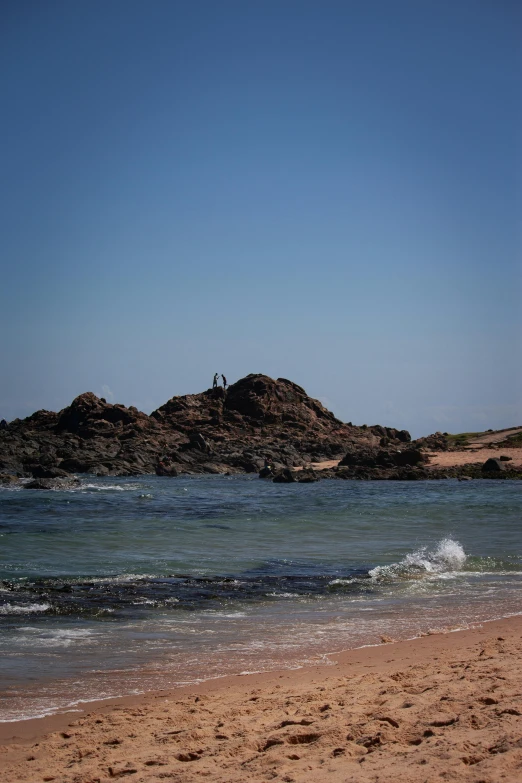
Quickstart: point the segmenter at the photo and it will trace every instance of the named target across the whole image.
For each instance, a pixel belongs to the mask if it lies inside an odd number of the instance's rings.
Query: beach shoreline
[[[418,781],[419,765],[430,762],[430,781],[450,768],[452,780],[519,781],[522,770],[521,672],[522,616],[518,615],[464,630],[426,635],[410,640],[328,654],[331,665],[224,677],[181,688],[79,705],[79,711],[0,725],[0,762],[10,783],[57,779],[62,783],[105,781],[130,774],[135,782],[166,778],[186,783],[206,777],[213,781],[318,780],[328,769],[328,780],[385,780],[391,768],[405,780]]]

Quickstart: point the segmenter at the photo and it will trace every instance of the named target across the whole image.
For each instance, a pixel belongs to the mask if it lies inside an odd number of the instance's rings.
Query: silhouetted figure
[[[226,391],[227,384],[227,380],[225,376],[223,375],[221,375],[223,383],[223,389]]]
[[[217,389],[218,385],[218,381],[219,375],[218,373],[215,373],[213,380],[213,389]]]
[[[8,428],[7,420],[3,419],[0,422],[0,429],[2,429],[3,430]]]

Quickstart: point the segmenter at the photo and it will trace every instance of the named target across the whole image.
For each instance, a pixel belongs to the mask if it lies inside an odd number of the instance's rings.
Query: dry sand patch
[[[437,467],[451,467],[469,464],[484,464],[488,458],[498,459],[502,455],[511,457],[511,460],[505,464],[510,468],[520,468],[522,465],[522,449],[508,448],[495,449],[482,448],[473,450],[446,452],[445,451],[429,453],[429,461],[428,466]]]

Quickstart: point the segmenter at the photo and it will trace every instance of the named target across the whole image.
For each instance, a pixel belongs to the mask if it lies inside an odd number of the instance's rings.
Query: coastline
[[[129,774],[135,782],[166,778],[185,783],[205,777],[213,781],[318,780],[328,772],[329,781],[387,780],[399,773],[404,780],[419,781],[420,765],[430,763],[430,780],[448,775],[452,780],[519,780],[522,767],[521,669],[522,616],[518,615],[460,631],[433,634],[410,640],[328,654],[331,665],[219,678],[184,688],[85,704],[82,711],[0,725],[3,777],[11,783],[58,780],[63,783],[111,780]]]

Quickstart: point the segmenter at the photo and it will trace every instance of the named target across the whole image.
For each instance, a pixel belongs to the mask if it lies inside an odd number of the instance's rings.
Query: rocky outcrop
[[[273,479],[273,483],[296,483],[296,473],[288,468],[285,468],[280,472],[275,475]]]
[[[173,397],[149,416],[133,407],[111,404],[89,392],[81,395],[59,413],[42,410],[23,420],[16,420],[0,430],[0,484],[11,485],[22,477],[34,479],[24,487],[38,489],[65,488],[75,473],[109,476],[152,474],[171,477],[186,473],[248,473],[264,475],[265,462],[270,465],[265,478],[281,483],[310,483],[320,478],[347,479],[413,480],[443,478],[520,478],[522,474],[499,459],[492,469],[473,464],[449,468],[428,467],[429,451],[448,449],[446,434],[438,433],[412,442],[408,432],[378,425],[360,427],[341,422],[317,400],[310,398],[302,387],[284,378],[275,379],[255,373],[240,380],[225,391],[220,387],[196,394]],[[339,466],[326,470],[312,470],[312,463],[340,460]]]
[[[208,390],[200,394],[172,398],[150,416],[180,441],[166,456],[182,473],[187,470],[198,471],[206,465],[218,462],[227,466],[230,472],[260,472],[268,455],[275,471],[306,465],[310,462],[340,458],[350,442],[378,443],[371,431],[342,423],[318,401],[310,398],[300,386],[282,377],[276,380],[264,375],[249,375],[230,386],[225,395],[221,388]]]
[[[410,433],[406,430],[398,430],[394,428],[386,427],[379,425],[374,425],[370,428],[372,433],[380,438],[380,446],[386,446],[394,442],[405,443],[411,443],[411,438]]]
[[[135,475],[151,473],[168,476],[184,473],[258,473],[268,457],[276,472],[325,460],[339,459],[349,450],[377,448],[382,439],[398,444],[409,439],[409,434],[386,428],[359,427],[341,422],[317,400],[310,398],[302,387],[284,378],[275,380],[265,375],[252,374],[231,385],[226,392],[221,387],[196,394],[173,397],[149,416],[132,407],[109,403],[90,392],[78,396],[68,407],[57,413],[42,410],[23,420],[16,420],[0,433],[0,473],[44,479],[59,479],[73,473],[89,473],[95,475]]]
[[[352,447],[339,463],[339,467],[348,466],[356,466],[373,468],[384,467],[382,468],[413,466],[429,461],[428,459],[419,449],[401,449],[389,450],[370,448],[363,448],[359,449]]]
[[[416,448],[431,451],[447,451],[449,448],[449,441],[446,433],[437,432],[435,433],[418,439],[413,442],[413,444]]]

